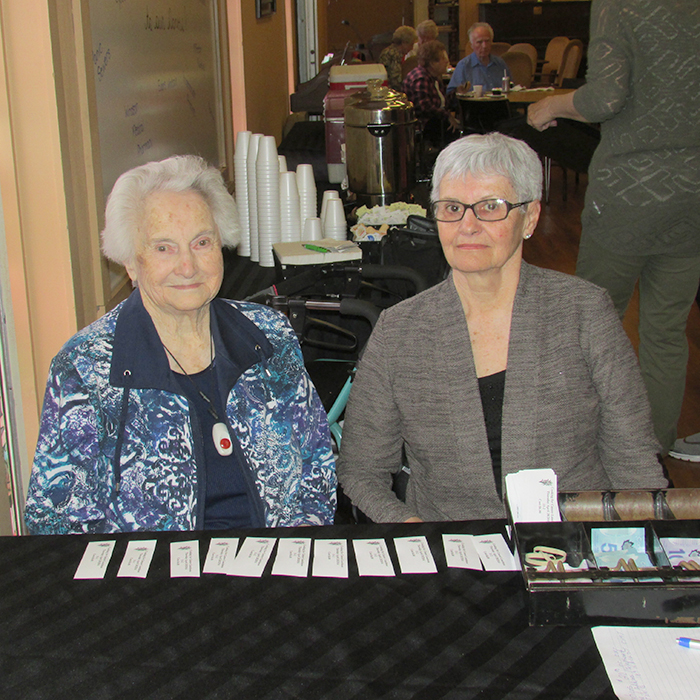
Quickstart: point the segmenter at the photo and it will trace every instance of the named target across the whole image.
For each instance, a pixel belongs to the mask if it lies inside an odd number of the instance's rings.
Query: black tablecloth
[[[452,523],[384,526],[375,525],[264,531],[267,536],[329,538],[385,537],[394,558],[393,537],[426,534],[437,564],[439,574],[358,577],[351,545],[349,579],[291,578],[270,575],[274,552],[262,579],[207,575],[197,579],[171,579],[169,573],[169,542],[199,538],[202,563],[212,535],[243,536],[263,531],[224,533],[149,533],[141,535],[0,538],[0,698],[43,698],[182,698],[304,698],[392,698],[579,699],[615,698],[589,628],[529,628],[523,580],[519,574],[478,572],[446,568],[441,532],[483,534],[502,530],[502,523]],[[89,539],[116,539],[115,551],[104,580],[73,580],[75,571]],[[157,537],[156,552],[147,579],[115,578],[128,540]]]

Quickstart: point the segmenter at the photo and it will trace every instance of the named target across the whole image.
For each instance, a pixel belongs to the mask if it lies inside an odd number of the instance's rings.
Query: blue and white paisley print
[[[131,388],[128,394],[126,420],[121,421],[125,389],[109,384],[115,327],[123,304],[74,336],[53,360],[46,390],[40,430],[24,517],[31,533],[46,534],[148,530],[185,530],[197,528],[198,486],[195,441],[186,398],[160,389]],[[305,370],[296,337],[285,317],[270,308],[245,302],[228,302],[256,325],[272,344],[274,352],[245,371],[228,393],[226,412],[231,434],[240,444],[260,499],[266,526],[320,525],[332,523],[335,510],[336,475],[325,412]],[[117,488],[114,459],[120,437],[119,483]]]

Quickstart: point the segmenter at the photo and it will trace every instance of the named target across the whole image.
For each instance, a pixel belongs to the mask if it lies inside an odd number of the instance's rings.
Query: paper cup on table
[[[298,241],[301,240],[301,227],[299,198],[296,180],[296,174],[293,172],[285,172],[280,174],[280,229],[281,241],[286,242]]]
[[[474,85],[473,87],[474,97],[478,98],[482,97],[483,93],[483,85]]]
[[[246,257],[250,257],[250,231],[247,170],[247,158],[251,131],[242,131],[237,134],[234,158],[234,170],[235,196],[241,229],[241,241],[237,249],[238,255]]]
[[[258,247],[258,221],[257,198],[257,185],[256,166],[258,147],[262,134],[250,134],[247,158],[247,180],[250,234],[250,257],[253,262],[258,262],[259,258]]]
[[[282,155],[278,155],[278,159],[279,171],[281,173],[287,172],[287,165],[286,156]]]
[[[323,236],[322,235],[321,220],[317,217],[310,218],[307,218],[304,223],[304,228],[302,236],[302,241],[314,241],[321,240]]]
[[[339,198],[329,198],[324,221],[323,220],[324,237],[336,240],[347,240],[347,224],[343,204]]]
[[[340,196],[337,190],[334,189],[324,190],[322,199],[320,217],[322,221],[322,225],[325,225],[325,218],[329,199],[340,199]]]

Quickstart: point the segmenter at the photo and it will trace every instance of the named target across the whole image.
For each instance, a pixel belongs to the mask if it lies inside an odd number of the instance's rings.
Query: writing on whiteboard
[[[171,89],[177,87],[178,83],[178,78],[173,78],[169,80],[158,80],[158,91],[160,92]]]
[[[101,43],[99,43],[97,49],[92,52],[92,58],[97,72],[98,80],[102,80],[111,57],[111,53],[108,47],[105,52]]]
[[[153,147],[152,139],[149,138],[147,141],[142,144],[137,144],[137,151],[138,155],[141,155]]]
[[[172,11],[169,7],[167,17],[164,15],[155,15],[151,16],[147,7],[146,11],[145,26],[144,28],[150,31],[161,30],[168,30],[185,31],[185,22],[183,17],[177,17],[172,14]]]
[[[197,65],[200,70],[205,70],[206,68],[205,64],[201,57],[203,49],[201,45],[194,43],[193,46],[194,52],[196,56],[196,61]]]

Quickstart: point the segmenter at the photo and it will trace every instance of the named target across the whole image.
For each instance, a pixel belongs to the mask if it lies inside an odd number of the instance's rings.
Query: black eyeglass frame
[[[506,200],[499,198],[489,198],[470,204],[466,204],[457,200],[438,200],[432,203],[431,208],[434,219],[443,223],[457,223],[463,219],[467,210],[471,209],[474,215],[478,220],[490,223],[506,220],[512,210],[523,206],[533,202],[535,200],[531,200],[518,203],[511,203]],[[502,218],[496,219],[484,219],[480,217],[475,208],[477,206],[486,202],[492,201],[501,203],[507,205],[507,212]],[[444,202],[459,205],[464,207],[462,214],[459,218],[447,220],[438,218],[436,210],[437,205]]]

